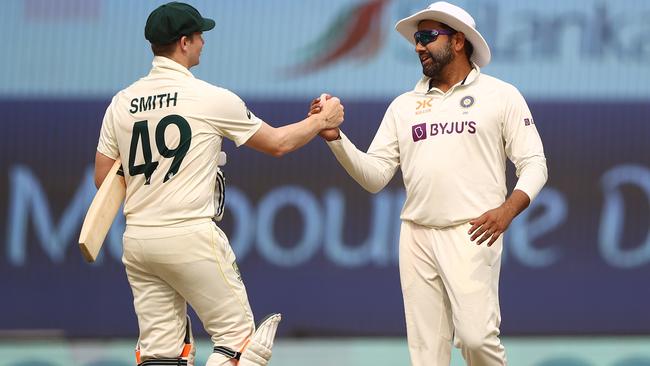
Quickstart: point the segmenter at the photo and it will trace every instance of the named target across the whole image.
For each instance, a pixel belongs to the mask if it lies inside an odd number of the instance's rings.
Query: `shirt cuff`
[[[237,148],[238,147],[239,147],[247,142],[261,127],[263,122],[262,120],[258,118],[258,121],[257,125],[253,126],[246,134],[239,137],[234,141]]]
[[[333,150],[336,149],[338,150],[343,149],[343,145],[346,144],[350,144],[351,142],[343,132],[343,131],[339,129],[339,138],[331,141],[326,141],[327,145]]]
[[[518,189],[522,191],[527,194],[531,202],[535,199],[543,187],[547,180],[547,171],[545,166],[537,169],[532,169],[528,171],[521,175],[514,189]]]
[[[118,160],[117,159],[119,156],[119,152],[117,153],[110,152],[102,146],[98,146],[97,148],[97,152],[98,152],[105,156],[114,160]]]

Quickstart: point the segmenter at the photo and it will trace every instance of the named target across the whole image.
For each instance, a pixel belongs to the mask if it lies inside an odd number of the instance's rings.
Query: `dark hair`
[[[155,56],[169,56],[173,54],[176,46],[177,41],[173,41],[173,42],[165,44],[156,44],[152,43],[151,46],[152,51]]]
[[[470,60],[474,50],[473,46],[465,36],[464,48],[465,56],[466,54],[468,60]],[[440,23],[441,27],[442,28],[446,30],[457,31],[446,24],[442,23]]]
[[[173,54],[177,44],[178,40],[184,36],[188,38],[192,43],[194,40],[194,36],[199,33],[197,32],[187,35],[183,35],[179,38],[169,43],[165,44],[156,44],[152,43],[151,46],[152,51],[155,56],[169,56]]]

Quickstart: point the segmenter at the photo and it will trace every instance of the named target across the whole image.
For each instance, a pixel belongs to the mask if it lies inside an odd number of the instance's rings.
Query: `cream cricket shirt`
[[[152,69],[148,75],[115,95],[104,116],[97,150],[111,159],[121,158],[127,187],[124,211],[128,225],[151,226],[180,225],[209,220],[215,213],[214,200],[218,153],[221,149],[223,136],[232,140],[240,147],[260,128],[262,121],[252,114],[238,96],[227,90],[196,79],[185,67],[165,57],[154,57]]]
[[[465,80],[444,93],[435,88],[429,90],[429,77],[423,77],[414,89],[396,98],[389,107],[367,153],[360,152],[343,133],[341,139],[328,143],[338,160],[352,177],[366,189],[374,193],[382,189],[392,178],[398,166],[401,166],[406,190],[406,200],[400,218],[428,227],[445,227],[464,223],[503,203],[507,194],[505,173],[507,156],[514,164],[519,178],[515,188],[523,191],[533,200],[547,180],[547,168],[541,140],[526,102],[514,86],[481,73],[476,65]]]

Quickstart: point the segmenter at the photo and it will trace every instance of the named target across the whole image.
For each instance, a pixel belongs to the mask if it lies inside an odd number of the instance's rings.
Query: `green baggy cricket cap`
[[[214,28],[215,24],[214,20],[202,17],[198,10],[188,4],[177,2],[170,2],[155,9],[148,17],[145,27],[145,38],[153,44],[167,44],[175,41],[184,36],[188,36],[195,32],[201,32],[210,30]]]

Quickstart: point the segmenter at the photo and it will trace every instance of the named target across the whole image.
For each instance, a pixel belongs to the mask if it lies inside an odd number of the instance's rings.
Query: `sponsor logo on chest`
[[[448,135],[469,134],[475,134],[477,130],[477,122],[470,120],[455,121],[430,123],[421,123],[412,125],[412,136],[414,143],[426,139],[429,137]],[[470,95],[465,95],[454,103],[458,102],[455,108],[458,113],[456,116],[467,115],[469,110],[475,105],[475,98]],[[415,115],[431,112],[433,105],[433,97],[416,100]],[[468,117],[460,117],[464,119]]]
[[[414,142],[416,142],[427,139],[429,136],[433,137],[437,136],[465,134],[475,134],[477,130],[477,122],[473,121],[452,121],[454,122],[449,122],[429,123],[431,124],[423,123],[417,124],[412,126],[412,137]]]
[[[430,98],[421,99],[416,101],[416,105],[415,114],[418,115],[425,113],[431,112],[432,108],[432,103],[433,97],[428,97]]]

